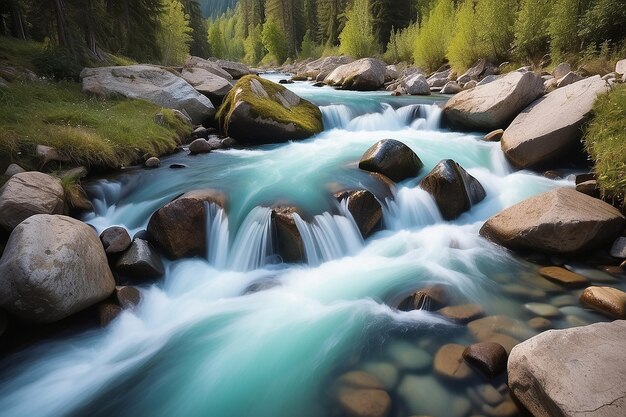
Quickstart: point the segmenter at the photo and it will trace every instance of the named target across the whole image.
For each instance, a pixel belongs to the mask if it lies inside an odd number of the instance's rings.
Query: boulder
[[[67,156],[63,155],[55,148],[49,146],[38,144],[36,147],[36,154],[40,162],[40,166],[43,167],[50,162],[68,162],[71,160]]]
[[[600,188],[596,180],[589,180],[576,185],[576,189],[577,191],[585,194],[595,198],[600,198],[601,194]]]
[[[86,308],[108,297],[115,288],[115,283],[102,245],[95,231],[88,225],[72,218],[58,215],[37,214],[25,220],[16,227],[10,237],[0,263],[0,304],[6,311],[25,320],[45,323],[57,321]]]
[[[444,107],[444,115],[451,124],[464,128],[482,130],[493,130],[506,127],[511,120],[522,110],[532,102],[543,94],[544,88],[542,78],[531,72],[524,73],[512,72],[490,83],[478,86],[470,90],[464,90],[450,99]]]
[[[315,80],[322,81],[333,71],[339,66],[354,62],[353,58],[346,56],[329,56],[331,57],[320,58],[307,64],[299,71],[298,76],[305,79],[309,78]]]
[[[473,177],[462,168],[459,164],[452,160],[448,159],[440,162],[420,183],[420,187],[432,195],[444,219],[448,220],[452,220],[458,217],[464,212],[470,210],[472,206],[480,202],[486,197],[486,193],[480,182]]]
[[[157,168],[159,167],[161,163],[159,158],[155,157],[150,157],[145,161],[144,166],[147,168]]]
[[[572,71],[571,65],[565,62],[562,62],[556,66],[552,73],[552,74],[556,80],[560,79],[564,77],[569,73]]]
[[[441,91],[441,94],[450,94],[450,95],[459,93],[462,89],[457,82],[453,81],[450,81],[444,85]]]
[[[430,88],[426,79],[425,76],[419,73],[417,73],[410,76],[402,82],[402,86],[406,92],[406,94],[413,95],[430,95],[431,93]]]
[[[115,289],[113,296],[117,304],[124,309],[132,309],[136,307],[140,303],[142,298],[140,290],[136,287],[132,286],[120,286]]]
[[[561,88],[579,81],[583,79],[583,77],[574,72],[570,71],[570,72],[558,80],[556,86],[557,88]]]
[[[626,321],[617,321],[612,323],[601,323],[564,330],[550,330],[518,345],[511,352],[508,363],[508,384],[514,397],[535,417],[580,417],[584,416],[605,417],[622,417],[626,409],[626,389],[624,383],[626,372],[626,361],[624,361],[624,344],[626,340]]]
[[[391,399],[382,382],[372,375],[363,371],[352,371],[341,376],[333,384],[332,391],[334,399],[342,414],[348,417],[385,417],[390,415],[391,407]]]
[[[348,64],[341,65],[331,72],[323,81],[327,84],[348,90],[367,91],[377,90],[383,87],[385,81],[386,69],[386,65],[384,62],[374,58],[364,58]]]
[[[463,85],[463,90],[469,90],[475,88],[478,84],[478,82],[474,80],[471,80]]]
[[[402,311],[422,310],[429,311],[436,311],[446,307],[449,301],[449,298],[445,287],[440,285],[435,285],[418,291],[406,298],[398,305],[398,309]]]
[[[222,194],[214,190],[199,190],[186,193],[169,203],[154,213],[150,219],[147,228],[151,241],[163,250],[168,257],[175,259],[206,254],[206,237],[205,229],[207,204],[216,204],[224,209],[227,201]]]
[[[439,349],[435,355],[433,367],[434,367],[435,374],[445,379],[455,381],[466,380],[472,376],[472,370],[465,362],[463,358],[463,354],[465,350],[465,346],[457,344],[446,344]]]
[[[558,188],[523,201],[488,219],[480,230],[481,235],[510,249],[536,251],[557,254],[571,254],[585,252],[606,245],[610,245],[620,233],[624,225],[624,216],[611,205],[568,188]]]
[[[482,80],[477,83],[477,86],[480,86],[488,84],[499,79],[501,77],[497,75],[490,75],[485,77]]]
[[[588,117],[591,111],[596,98],[600,93],[608,91],[608,85],[598,76],[594,76],[556,90],[534,102],[515,118],[509,127],[505,130],[501,144],[506,157],[515,165],[521,168],[530,168],[539,164],[547,162],[579,144],[582,134],[581,127]]]
[[[442,87],[450,81],[451,69],[447,69],[442,71],[436,72],[430,76],[427,80],[429,87],[433,87],[435,88]]]
[[[128,232],[124,227],[114,226],[108,228],[101,233],[100,239],[107,255],[112,255],[119,254],[127,250],[131,244],[131,239]]]
[[[215,114],[215,109],[210,100],[198,92],[182,78],[160,67],[147,65],[132,65],[130,66],[85,68],[80,75],[82,82],[82,88],[84,92],[100,97],[123,96],[128,98],[145,100],[160,106],[185,111],[195,124],[200,124]]]
[[[366,190],[356,190],[352,191],[346,191],[335,194],[335,198],[340,202],[346,200],[346,207],[352,216],[360,231],[363,238],[367,238],[374,232],[380,229],[382,224],[383,214],[381,205],[373,194]]]
[[[184,68],[181,74],[182,78],[198,91],[209,98],[211,102],[217,105],[221,103],[226,95],[230,92],[234,85],[228,80],[201,68]]]
[[[299,263],[304,262],[306,258],[303,240],[293,217],[298,211],[295,207],[277,207],[272,210],[272,221],[274,225],[276,233],[278,254],[285,263]]]
[[[398,79],[399,75],[397,68],[395,65],[388,65],[386,68],[385,82],[390,82],[395,80]]]
[[[622,75],[626,75],[626,59],[622,59],[616,63],[615,70],[616,73]]]
[[[141,279],[148,279],[161,277],[164,273],[164,267],[159,255],[149,242],[141,239],[135,239],[127,250],[120,257],[116,264],[116,270],[124,276]]]
[[[193,141],[189,146],[189,151],[191,155],[193,155],[207,153],[211,152],[213,148],[212,147],[208,140],[207,140],[203,138],[198,138]]]
[[[463,84],[473,80],[479,81],[485,77],[499,74],[499,68],[491,63],[484,59],[480,59],[476,64],[459,77],[457,79],[457,83]]]
[[[498,343],[492,342],[484,342],[482,343],[477,343],[469,346],[464,350],[462,355],[466,362],[489,378],[491,379],[506,371],[508,355],[504,347]]]
[[[599,287],[593,286],[585,289],[581,295],[580,300],[582,304],[605,315],[614,319],[626,319],[626,293],[618,289],[609,287]]]
[[[186,59],[184,66],[186,68],[197,68],[202,69],[231,82],[233,79],[232,75],[224,70],[218,65],[214,62],[199,57],[191,56]]]
[[[22,221],[36,214],[62,214],[64,210],[64,191],[60,179],[51,176],[43,173],[33,171],[15,174],[0,189],[0,226],[9,231],[13,230]]]
[[[539,274],[543,277],[551,281],[566,287],[572,287],[572,288],[584,286],[588,283],[588,279],[581,275],[570,271],[564,268],[553,266],[549,267],[544,267],[539,269]]]
[[[221,69],[225,71],[229,74],[235,79],[239,79],[247,75],[251,75],[252,71],[248,67],[243,64],[237,62],[229,61],[221,59],[214,61]]]
[[[380,173],[394,181],[398,182],[418,175],[423,165],[418,156],[407,146],[401,142],[393,139],[386,139],[378,142],[367,150],[363,155],[359,163],[359,168],[366,171]]]
[[[5,178],[6,177],[11,177],[14,175],[25,172],[27,171],[17,164],[13,163],[7,167],[7,168],[4,173]]]
[[[319,108],[308,101],[301,98],[281,85],[252,75],[241,78],[225,99],[218,115],[218,119],[224,134],[242,142],[252,144],[275,143],[308,138],[323,131],[322,115]]]

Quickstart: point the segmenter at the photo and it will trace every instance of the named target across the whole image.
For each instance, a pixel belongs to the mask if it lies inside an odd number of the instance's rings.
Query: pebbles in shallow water
[[[434,369],[436,374],[444,379],[463,380],[470,378],[472,375],[472,370],[466,363],[463,358],[463,353],[465,349],[465,346],[457,344],[446,344],[440,348],[435,356],[434,363]]]
[[[588,279],[582,275],[572,272],[564,268],[554,266],[548,267],[540,268],[538,272],[543,277],[551,281],[567,287],[580,287],[588,284]]]
[[[402,379],[397,392],[400,397],[403,401],[407,410],[407,415],[425,415],[455,417],[464,417],[468,415],[471,410],[471,404],[468,399],[457,397],[446,389],[432,376],[423,376],[407,375]]]
[[[432,362],[432,356],[427,352],[407,342],[399,341],[391,344],[387,350],[388,357],[401,369],[408,370],[415,372],[424,372],[430,369]]]
[[[560,314],[559,310],[554,306],[549,304],[541,303],[525,303],[525,308],[538,316],[550,318],[559,316]]]

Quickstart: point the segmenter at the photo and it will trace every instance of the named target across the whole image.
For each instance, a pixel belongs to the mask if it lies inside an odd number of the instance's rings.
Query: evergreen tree
[[[210,49],[210,54],[215,57],[222,58],[226,58],[226,50],[224,38],[221,30],[218,24],[214,23],[209,26],[208,35],[208,41]]]
[[[249,27],[248,36],[244,42],[245,56],[245,60],[252,65],[256,65],[260,62],[264,55],[264,48],[262,40],[262,29],[261,25]]]
[[[346,14],[346,23],[344,28],[340,35],[340,49],[341,53],[356,58],[361,58],[371,56],[377,53],[378,46],[373,34],[372,16],[369,11],[370,0],[354,0],[353,4]]]
[[[265,0],[265,16],[267,21],[272,21],[277,24],[283,34],[284,34],[288,52],[289,55],[295,57],[305,32],[302,31],[304,19],[302,5],[301,1],[295,0]]]
[[[515,38],[514,42],[517,55],[522,58],[538,58],[545,54],[548,48],[549,36],[548,30],[549,24],[549,17],[553,0],[522,0],[521,7],[514,26]]]
[[[161,63],[165,65],[181,65],[189,53],[189,45],[192,40],[191,34],[192,30],[189,26],[189,16],[184,13],[183,6],[179,0],[165,0],[165,8],[160,17],[160,28],[158,34],[158,39],[162,54]]]
[[[347,0],[318,0],[317,7],[318,15],[318,26],[319,40],[324,44],[329,46],[336,45],[339,39],[339,35],[343,29],[345,22],[345,12],[348,2]]]
[[[202,12],[198,0],[183,0],[182,4],[183,4],[185,14],[189,15],[189,26],[192,30],[191,37],[192,35],[192,40],[189,46],[189,53],[192,55],[207,58],[209,55],[209,47],[207,37],[207,27],[205,19],[202,16]]]
[[[415,0],[370,0],[370,8],[372,16],[373,31],[378,44],[383,45],[389,42],[392,29],[403,29],[412,23],[417,13]]]
[[[623,4],[620,6],[615,4],[614,0],[594,0],[580,19],[578,35],[584,47],[590,46],[597,48],[603,43],[612,44],[616,44],[626,37],[626,8]]]
[[[288,56],[288,47],[285,40],[285,36],[282,32],[278,24],[275,21],[271,20],[264,24],[262,32],[262,41],[265,48],[276,64],[281,64],[285,62]]]

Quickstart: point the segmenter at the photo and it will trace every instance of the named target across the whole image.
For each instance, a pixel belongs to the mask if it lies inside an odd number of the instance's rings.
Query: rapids
[[[162,281],[144,288],[143,301],[135,312],[125,312],[108,327],[40,344],[7,359],[0,371],[0,416],[112,416],[319,417],[332,415],[334,409],[327,396],[329,386],[337,375],[351,369],[381,369],[380,364],[396,364],[387,381],[394,400],[394,416],[431,413],[440,417],[464,416],[449,404],[467,404],[466,386],[445,386],[429,372],[412,371],[404,359],[417,349],[432,356],[441,342],[467,343],[471,340],[464,328],[425,311],[401,312],[391,308],[410,292],[429,282],[449,285],[460,298],[482,305],[489,314],[507,314],[525,321],[529,316],[523,305],[528,300],[548,300],[556,290],[534,274],[535,267],[479,237],[478,230],[489,216],[526,198],[556,187],[573,186],[572,180],[554,181],[527,171],[514,172],[504,158],[497,143],[484,143],[478,135],[439,130],[441,98],[391,97],[385,92],[359,93],[312,87],[308,82],[286,86],[321,107],[326,131],[305,141],[250,149],[221,151],[191,157],[182,152],[165,158],[160,169],[130,168],[113,178],[97,180],[87,186],[95,209],[83,219],[100,231],[115,224],[126,227],[132,234],[146,227],[150,214],[177,196],[192,189],[213,188],[225,191],[229,198],[228,210],[209,206],[206,233],[212,243],[206,257],[166,263],[167,273]],[[452,223],[443,221],[432,198],[415,184],[445,157],[456,160],[483,184],[488,197]],[[391,197],[366,173],[357,168],[361,154],[379,139],[400,139],[419,155],[425,166],[420,177],[399,184]],[[269,206],[278,201],[300,206],[314,221],[295,220],[305,242],[307,265],[284,265],[274,254]],[[356,186],[368,188],[384,203],[384,229],[364,242],[347,210],[331,198],[333,189]],[[595,322],[601,318],[572,306],[568,314]],[[188,168],[175,170],[167,168],[172,163],[184,163]],[[555,319],[556,327],[568,327],[565,318]],[[534,294],[523,291],[525,287],[539,288]],[[421,392],[429,401],[417,401]],[[276,81],[280,75],[267,76]]]

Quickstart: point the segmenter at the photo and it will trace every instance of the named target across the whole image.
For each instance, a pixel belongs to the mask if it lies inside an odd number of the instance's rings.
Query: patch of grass
[[[584,139],[585,148],[595,162],[594,170],[598,178],[599,185],[604,196],[616,199],[623,202],[626,194],[626,85],[620,85],[597,99],[593,111],[593,118],[586,128]]]
[[[32,41],[21,40],[14,38],[0,36],[0,65],[10,64],[12,66],[16,66],[25,68],[34,71],[35,69],[32,61],[32,57],[42,52],[45,48],[43,43]]]
[[[135,100],[105,100],[89,97],[82,93],[78,84],[67,82],[56,83],[40,82],[12,83],[9,88],[0,89],[0,161],[7,162],[26,159],[25,165],[34,165],[34,152],[37,144],[55,147],[62,156],[68,157],[73,164],[101,168],[115,168],[136,162],[145,154],[160,155],[173,151],[183,136],[190,134],[191,129],[175,117],[173,112],[147,102]],[[155,114],[163,112],[165,122],[161,125],[155,121]]]

